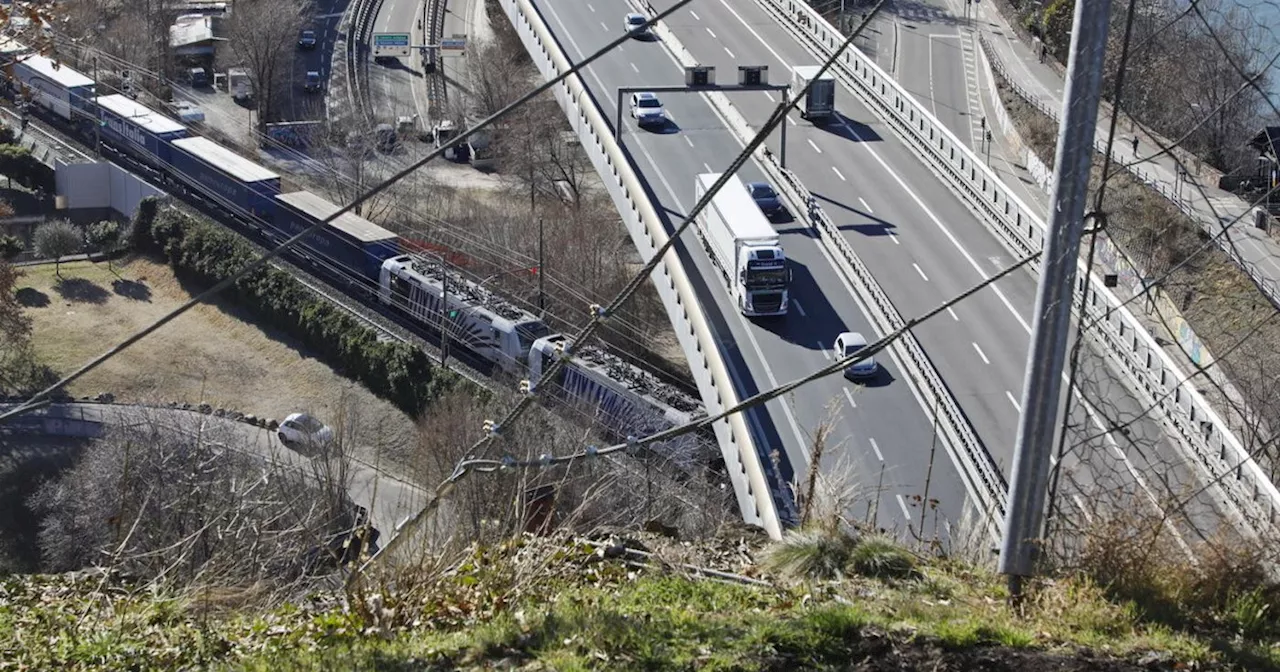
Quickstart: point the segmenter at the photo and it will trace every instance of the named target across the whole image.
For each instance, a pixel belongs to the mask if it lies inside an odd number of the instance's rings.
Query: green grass
[[[1084,648],[1119,661],[1105,669],[1140,669],[1126,664],[1152,650],[1203,669],[1280,669],[1280,651],[1263,643],[1276,637],[1263,593],[1236,598],[1230,621],[1257,638],[1231,638],[1230,628],[1214,633],[1184,632],[1144,622],[1134,607],[1110,602],[1102,590],[1085,582],[1062,580],[1040,583],[1020,614],[1006,606],[1001,578],[957,563],[911,559],[912,578],[877,579],[854,572],[840,580],[802,581],[767,587],[700,580],[601,561],[582,545],[543,540],[511,543],[477,553],[452,575],[424,577],[410,590],[387,596],[378,624],[330,594],[264,612],[246,608],[203,612],[199,593],[185,599],[165,598],[114,580],[103,583],[96,577],[11,577],[0,581],[0,658],[30,669],[162,669],[195,668],[281,672],[296,670],[508,669],[745,670],[846,669],[850,661],[875,660],[884,669],[976,669],[980,660],[1009,657],[1008,666],[1033,670]],[[905,552],[882,541],[866,545],[877,559]],[[529,564],[530,548],[538,544],[540,563]]]

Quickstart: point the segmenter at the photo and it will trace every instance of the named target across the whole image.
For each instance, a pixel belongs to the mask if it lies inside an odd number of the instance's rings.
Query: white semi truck
[[[748,317],[785,315],[788,308],[788,289],[791,273],[778,236],[739,178],[735,175],[730,178],[696,219],[696,229],[713,262],[720,269],[730,293],[741,312]],[[722,174],[701,174],[696,177],[695,201],[702,199]]]

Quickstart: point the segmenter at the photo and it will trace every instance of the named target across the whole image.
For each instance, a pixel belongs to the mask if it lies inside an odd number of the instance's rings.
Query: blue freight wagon
[[[358,274],[373,284],[377,283],[383,261],[401,254],[401,246],[397,235],[349,211],[300,241],[305,248],[329,261]],[[274,225],[284,234],[291,237],[340,210],[338,206],[306,190],[277,196],[278,205]]]
[[[241,216],[249,216],[271,222],[275,213],[275,196],[280,193],[280,176],[203,137],[190,137],[171,142],[170,164],[179,177],[203,190],[228,209]]]
[[[83,115],[95,93],[95,84],[94,80],[59,62],[37,54],[23,57],[14,64],[13,72],[17,82],[33,103],[40,105],[65,120],[75,123],[77,115]]]
[[[114,94],[96,98],[100,134],[104,139],[161,169],[167,169],[171,160],[170,142],[188,137],[188,129],[182,124],[123,95]]]

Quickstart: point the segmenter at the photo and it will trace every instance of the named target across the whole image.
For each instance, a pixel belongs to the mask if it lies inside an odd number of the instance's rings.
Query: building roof
[[[170,40],[170,45],[176,48],[189,47],[201,45],[214,39],[213,20],[210,16],[188,14],[177,17],[174,24],[169,28]]]
[[[363,243],[396,238],[395,234],[352,212],[346,212],[329,224]],[[338,211],[340,207],[310,192],[300,191],[275,196],[278,200],[318,220],[322,220]]]
[[[38,74],[56,83],[65,88],[91,87],[95,84],[94,80],[65,65],[38,54],[33,54],[19,59],[22,64]]]
[[[119,94],[101,96],[96,99],[98,105],[124,119],[130,123],[151,133],[161,135],[187,130],[185,126],[170,118],[137,102],[129,97]]]
[[[1280,159],[1280,126],[1264,127],[1249,143],[1250,146],[1257,150],[1260,154],[1268,156],[1274,160]]]
[[[172,141],[173,146],[204,161],[243,182],[250,183],[278,179],[279,175],[203,137],[198,136]]]

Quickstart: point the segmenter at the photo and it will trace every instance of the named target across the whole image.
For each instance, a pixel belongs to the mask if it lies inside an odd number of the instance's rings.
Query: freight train
[[[182,124],[123,95],[98,95],[95,81],[40,54],[19,55],[6,70],[8,94],[23,98],[85,137],[129,158],[171,188],[195,195],[279,243],[337,212],[340,207],[308,191],[281,193],[281,176],[194,132]],[[554,332],[540,319],[422,254],[422,244],[407,240],[349,211],[298,242],[296,254],[347,282],[348,287],[434,333],[446,335],[451,348],[461,347],[504,372],[536,381],[570,339]],[[597,347],[574,348],[573,358],[557,377],[551,395],[585,411],[618,435],[643,435],[688,422],[706,413],[698,400],[626,361]],[[694,440],[670,442],[661,452],[684,463],[695,458]]]

